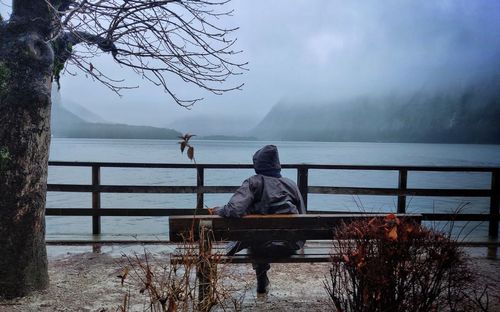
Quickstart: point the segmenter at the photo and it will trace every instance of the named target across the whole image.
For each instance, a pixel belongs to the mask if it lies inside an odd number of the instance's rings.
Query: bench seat
[[[221,263],[246,263],[261,262],[284,263],[311,263],[328,262],[336,258],[336,255],[332,254],[332,242],[330,241],[319,244],[315,243],[311,244],[306,244],[303,249],[297,251],[296,254],[286,257],[266,257],[264,258],[252,257],[249,253],[247,249],[245,249],[232,256],[225,256],[225,243],[218,243],[212,246],[212,254],[218,255],[218,258]],[[170,259],[172,264],[181,264],[186,258],[186,249],[189,249],[189,253],[191,257],[190,261],[194,261],[198,254],[197,245],[192,247],[180,246],[176,248]]]

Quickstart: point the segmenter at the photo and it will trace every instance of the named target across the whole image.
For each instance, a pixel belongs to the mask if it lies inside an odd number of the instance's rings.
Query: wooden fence
[[[490,208],[488,214],[468,213],[453,214],[437,213],[422,213],[424,220],[443,221],[489,221],[489,240],[498,242],[498,236],[500,185],[500,167],[411,166],[337,165],[291,164],[283,164],[282,169],[295,169],[297,173],[297,183],[307,206],[308,194],[317,194],[378,195],[397,196],[397,213],[406,213],[406,197],[421,196],[444,197],[484,197],[490,199]],[[205,186],[204,179],[206,169],[248,169],[254,167],[249,164],[180,164],[77,162],[50,161],[48,166],[55,167],[88,167],[92,172],[92,183],[88,185],[72,184],[48,184],[48,192],[92,192],[92,208],[46,208],[46,216],[92,216],[92,234],[101,234],[101,216],[167,216],[193,214],[196,209],[170,208],[153,209],[147,208],[101,208],[101,193],[172,193],[179,194],[188,193],[197,194],[196,203],[197,213],[203,213],[204,194],[213,193],[233,193],[239,186]],[[197,182],[195,186],[155,186],[133,185],[101,185],[101,168],[145,168],[190,169],[196,170]],[[308,174],[311,169],[318,170],[392,171],[398,173],[398,188],[352,187],[318,186],[309,185]],[[489,173],[491,177],[490,187],[486,189],[453,189],[407,188],[408,172],[476,172]],[[315,211],[315,213],[337,213],[333,211]]]

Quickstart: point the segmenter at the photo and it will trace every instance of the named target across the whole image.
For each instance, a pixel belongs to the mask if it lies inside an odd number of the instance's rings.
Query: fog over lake
[[[246,135],[278,104],[291,104],[306,107],[320,103],[329,106],[337,106],[355,99],[363,98],[368,99],[395,96],[408,103],[415,95],[432,96],[457,96],[488,81],[498,89],[500,66],[500,1],[384,1],[383,5],[380,1],[300,0],[293,1],[283,0],[233,0],[227,4],[227,9],[234,9],[233,16],[223,18],[220,23],[228,27],[235,26],[241,28],[234,34],[238,39],[234,49],[243,51],[234,59],[249,62],[247,72],[228,81],[227,86],[245,83],[242,91],[230,92],[222,96],[208,94],[172,76],[168,80],[178,96],[189,97],[203,96],[205,100],[197,104],[189,111],[178,106],[161,89],[154,86],[132,72],[114,64],[109,55],[104,54],[92,61],[95,66],[116,79],[125,79],[126,84],[140,88],[124,91],[120,97],[69,66],[69,72],[62,75],[60,95],[63,102],[77,103],[107,122],[172,128],[201,135],[225,134]],[[5,18],[10,7],[0,4],[0,11]],[[418,113],[418,100],[414,106]]]

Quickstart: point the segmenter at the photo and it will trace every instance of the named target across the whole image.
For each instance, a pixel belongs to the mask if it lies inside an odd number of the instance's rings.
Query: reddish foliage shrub
[[[488,295],[484,292],[477,295],[472,287],[473,277],[466,256],[460,247],[446,236],[412,221],[398,218],[391,213],[384,219],[375,217],[369,221],[356,221],[342,226],[335,232],[334,253],[330,274],[325,281],[325,287],[334,306],[334,311],[370,312],[381,311],[487,311],[483,298]]]

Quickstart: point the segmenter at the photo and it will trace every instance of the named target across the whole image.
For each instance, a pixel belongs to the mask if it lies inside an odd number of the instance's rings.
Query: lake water
[[[197,163],[225,163],[250,164],[254,152],[265,144],[274,144],[278,146],[282,163],[370,165],[487,166],[500,166],[500,145],[420,144],[384,143],[288,142],[218,141],[192,140]],[[94,139],[52,139],[50,160],[69,161],[135,162],[168,163],[190,163],[186,156],[181,154],[177,142],[170,140],[116,140]],[[191,169],[133,169],[103,168],[101,174],[101,184],[142,185],[196,185],[196,171]],[[376,187],[397,187],[398,172],[367,171],[363,172],[344,170],[311,170],[309,174],[309,185]],[[396,210],[397,197],[391,196],[310,195],[308,200],[309,210],[362,211],[375,211],[392,212]],[[102,237],[129,238],[131,234],[141,238],[167,238],[168,229],[166,217],[102,217]],[[101,194],[101,205],[105,208],[192,208],[196,206],[196,196],[192,194]],[[408,178],[408,188],[465,188],[478,189],[490,187],[491,178],[489,173],[424,173],[410,172]],[[407,199],[407,212],[452,212],[462,207],[462,212],[477,213],[489,212],[489,198],[464,198],[416,197]],[[47,239],[89,238],[91,231],[91,217],[60,217],[48,216],[47,221]],[[91,168],[49,167],[49,183],[91,184]],[[91,195],[84,193],[49,192],[47,198],[47,208],[91,208]],[[252,170],[227,170],[206,170],[205,175],[205,185],[239,185],[247,177],[253,174]],[[483,238],[487,237],[487,224],[469,223],[459,223],[456,228],[464,228],[462,236],[473,230],[473,236]],[[210,207],[224,204],[232,194],[206,194],[204,204]],[[296,180],[296,170],[283,170],[283,175]]]

